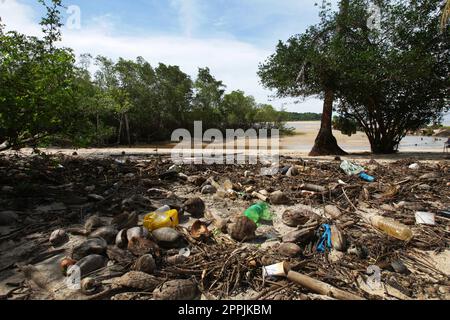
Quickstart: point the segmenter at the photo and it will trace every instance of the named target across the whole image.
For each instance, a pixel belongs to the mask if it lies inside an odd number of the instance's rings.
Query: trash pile
[[[450,299],[449,263],[450,179],[448,162],[426,163],[403,161],[381,164],[374,160],[358,163],[337,159],[328,163],[283,157],[277,174],[270,176],[261,174],[263,167],[246,165],[174,165],[168,157],[155,156],[144,159],[49,156],[41,154],[29,157],[0,156],[0,299],[78,299],[82,300],[215,299],[289,300],[368,299]]]

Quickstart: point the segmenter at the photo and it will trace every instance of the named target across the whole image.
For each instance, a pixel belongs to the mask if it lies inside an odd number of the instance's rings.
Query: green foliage
[[[301,113],[293,112],[290,112],[286,113],[286,120],[289,121],[321,121],[322,117],[322,114],[318,113]]]
[[[30,37],[14,32],[0,33],[0,142],[5,142],[2,148],[19,148],[26,144],[34,144],[40,139],[51,134],[69,132],[78,120],[77,114],[77,108],[72,108],[75,94],[74,80],[76,76],[76,71],[74,67],[74,57],[71,51],[67,49],[54,47],[54,42],[59,40],[59,29],[60,23],[57,13],[60,6],[60,1],[53,1],[47,7],[48,13],[42,22],[44,28],[45,38],[41,40],[35,37]]]
[[[337,110],[341,114],[349,115],[368,136],[374,153],[391,153],[396,151],[400,142],[409,131],[414,131],[435,121],[448,109],[450,92],[450,38],[447,33],[439,32],[442,0],[390,0],[380,2],[382,14],[381,29],[368,29],[367,24],[369,17],[368,2],[364,0],[341,1],[341,14],[334,13],[327,9],[322,10],[322,20],[320,24],[310,27],[305,33],[291,37],[286,43],[279,42],[275,53],[264,63],[260,65],[259,74],[264,85],[269,88],[276,89],[279,97],[292,96],[296,97],[321,96],[327,90],[332,91],[338,100]]]
[[[333,129],[341,131],[342,134],[347,135],[350,137],[354,134],[356,134],[358,129],[358,123],[355,121],[347,117],[338,116],[334,116],[336,117],[333,117]]]

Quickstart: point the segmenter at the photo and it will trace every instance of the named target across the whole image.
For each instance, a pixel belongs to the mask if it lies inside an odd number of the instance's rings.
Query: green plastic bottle
[[[261,220],[270,221],[272,220],[272,215],[270,211],[270,208],[268,204],[264,202],[260,202],[258,203],[253,205],[245,211],[244,215],[251,220],[258,224]]]

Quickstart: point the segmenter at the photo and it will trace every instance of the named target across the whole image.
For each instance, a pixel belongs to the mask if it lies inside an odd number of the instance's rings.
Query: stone
[[[282,218],[282,220],[285,225],[292,227],[302,226],[305,225],[310,219],[310,215],[306,214],[304,210],[287,210],[283,213]]]
[[[7,226],[15,224],[17,221],[18,223],[19,218],[18,214],[14,211],[4,211],[0,212],[0,226]]]
[[[91,295],[95,293],[98,290],[99,286],[99,285],[95,279],[90,277],[83,279],[81,282],[81,292],[86,295]]]
[[[87,256],[92,254],[96,254],[101,255],[106,253],[107,247],[107,243],[104,239],[100,238],[91,238],[93,239],[89,239],[73,249],[72,252],[72,258],[76,260],[79,260]]]
[[[301,252],[301,248],[296,244],[292,243],[282,243],[279,248],[279,252],[284,256],[293,258],[294,257],[298,256]]]
[[[94,215],[94,216],[89,217],[86,221],[84,226],[86,231],[88,234],[92,232],[98,228],[104,226],[105,224],[98,216]]]
[[[342,214],[341,210],[337,207],[333,205],[327,205],[325,208],[325,212],[326,216],[330,218],[331,219],[338,219]]]
[[[332,263],[338,263],[343,259],[344,255],[344,253],[336,250],[332,250],[328,255],[328,260]]]
[[[203,187],[201,191],[202,194],[214,194],[218,191],[217,190],[214,186],[210,185],[207,185]]]
[[[143,272],[149,274],[153,274],[156,270],[156,263],[152,255],[151,254],[147,254],[142,256],[137,260],[133,266],[133,270]]]
[[[393,269],[396,273],[403,274],[408,274],[409,270],[408,269],[405,265],[401,260],[396,260],[391,263],[392,270]]]
[[[98,229],[91,233],[90,236],[92,238],[103,238],[109,244],[114,244],[116,240],[116,237],[118,233],[117,229],[111,226],[106,226]]]
[[[254,239],[256,236],[255,231],[256,233],[257,226],[255,222],[251,220],[246,217],[241,217],[234,223],[229,225],[228,231],[231,237],[235,240],[240,242]]]
[[[282,241],[285,243],[295,243],[297,242],[302,243],[308,241],[314,234],[315,230],[313,229],[305,229],[301,230],[296,230],[289,233],[288,233],[282,237]]]
[[[161,229],[154,230],[152,233],[153,238],[159,243],[166,244],[173,244],[177,242],[180,238],[180,236],[181,236],[179,232],[172,228],[159,228]]]
[[[135,271],[131,271],[119,278],[112,279],[112,284],[116,286],[142,291],[152,291],[161,284],[161,280],[151,275],[147,274],[143,272]]]
[[[270,195],[270,202],[274,205],[285,205],[289,204],[290,201],[288,197],[281,191],[276,191]]]
[[[104,256],[100,255],[94,254],[85,257],[78,261],[76,265],[81,268],[81,276],[83,277],[97,270],[105,267],[107,263],[107,259]]]
[[[142,227],[133,227],[135,228],[131,228],[126,231],[127,240],[130,241],[131,241],[132,238],[147,238],[149,235],[149,233],[147,229]]]
[[[50,236],[49,241],[53,246],[57,246],[61,245],[69,240],[69,238],[66,232],[62,229],[58,229],[58,230],[53,231]]]
[[[124,213],[114,217],[111,223],[111,225],[115,227],[119,230],[132,228],[137,226],[138,224],[139,218],[138,216],[135,212],[131,213],[126,213],[128,212]]]
[[[196,284],[193,280],[172,280],[164,283],[162,287],[157,289],[153,291],[153,296],[155,300],[175,300],[173,301],[182,300],[193,300],[198,294],[198,288]]]
[[[183,206],[183,210],[191,214],[192,217],[197,218],[201,218],[204,216],[205,210],[205,205],[204,201],[200,198],[196,197],[198,198],[193,198],[189,199],[185,202]]]
[[[120,231],[119,232],[116,236],[115,243],[118,248],[123,249],[127,248],[128,244],[127,231],[128,230],[124,229]]]
[[[158,252],[160,251],[159,246],[153,241],[149,239],[138,237],[133,237],[128,243],[127,249],[134,255],[138,257],[142,256],[146,254],[152,254],[152,255],[157,257],[161,254]]]
[[[205,183],[207,179],[205,177],[201,176],[192,176],[188,177],[188,182],[194,185],[199,187],[201,186]]]

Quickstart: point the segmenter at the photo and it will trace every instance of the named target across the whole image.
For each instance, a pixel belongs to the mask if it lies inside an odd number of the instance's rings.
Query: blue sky
[[[271,103],[278,109],[283,106],[292,111],[321,111],[322,101],[311,98],[299,104],[292,99],[278,99],[273,97],[273,93],[262,87],[256,74],[259,63],[264,61],[274,50],[278,40],[286,40],[289,36],[302,32],[310,25],[318,21],[318,8],[314,5],[317,0],[135,0],[131,1],[117,0],[64,0],[66,6],[79,6],[81,14],[81,29],[65,29],[63,33],[63,44],[74,49],[76,54],[88,52],[94,55],[105,55],[115,59],[122,57],[130,59],[142,56],[154,65],[160,62],[179,66],[194,79],[199,67],[208,66],[215,77],[226,84],[228,91],[240,89],[253,96],[261,103]],[[27,34],[40,34],[40,28],[38,23],[44,9],[34,0],[0,0],[0,15],[8,28],[20,31]],[[64,12],[64,20],[70,19],[70,15]]]
[[[131,0],[63,0],[66,6],[78,6],[81,13],[80,28],[63,30],[63,45],[73,48],[76,54],[89,52],[95,56],[100,54],[116,59],[120,57],[131,59],[142,56],[153,65],[162,62],[167,64],[178,65],[194,79],[198,68],[208,66],[216,78],[223,81],[227,86],[228,91],[240,89],[253,96],[261,103],[270,103],[279,109],[283,106],[290,111],[307,112],[322,112],[322,101],[310,97],[301,103],[294,103],[294,99],[278,99],[273,97],[274,93],[262,88],[256,73],[259,63],[264,61],[273,52],[278,40],[286,40],[289,36],[303,32],[308,26],[318,22],[318,7],[314,4],[323,0]],[[8,28],[28,34],[40,35],[39,20],[44,11],[36,0],[0,0],[0,16]],[[64,12],[63,22],[67,22],[71,15]],[[338,2],[331,0],[334,6]]]

